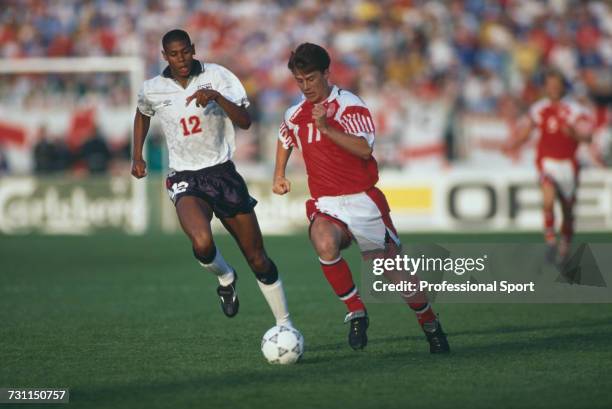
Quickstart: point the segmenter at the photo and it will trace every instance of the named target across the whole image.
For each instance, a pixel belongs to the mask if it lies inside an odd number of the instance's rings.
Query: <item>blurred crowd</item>
[[[129,160],[130,156],[129,143],[114,146],[105,139],[98,128],[95,128],[76,144],[71,144],[69,140],[51,135],[45,127],[38,129],[37,140],[33,147],[33,172],[40,175],[51,175],[66,172],[81,174],[96,175],[105,174],[116,166],[122,170],[126,169],[119,164]]]
[[[410,111],[416,102],[429,104],[430,112],[420,118],[441,124],[436,130],[446,161],[457,158],[457,122],[466,114],[501,117],[514,122],[539,95],[543,68],[556,67],[567,77],[574,93],[595,110],[605,110],[612,100],[612,5],[605,1],[551,0],[464,0],[434,1],[412,0],[221,0],[92,0],[88,1],[4,0],[0,20],[0,59],[42,56],[141,56],[146,62],[147,77],[157,75],[163,67],[160,51],[160,37],[171,28],[183,28],[191,34],[198,58],[227,66],[238,75],[247,89],[256,126],[245,137],[240,150],[243,159],[256,161],[268,158],[274,142],[272,137],[285,109],[301,97],[286,66],[290,51],[305,40],[326,46],[332,55],[332,76],[334,83],[359,93],[374,111],[379,140],[378,154],[383,164],[400,167],[411,157],[395,147],[405,144],[406,121],[416,113]],[[27,104],[55,103],[81,97],[78,78],[66,84],[60,82],[45,86],[34,80],[24,81],[5,79],[0,86],[0,98]],[[129,105],[130,97],[127,84],[106,78],[97,87],[113,106]],[[610,127],[609,117],[602,113],[600,126]],[[432,131],[426,123],[421,128]]]

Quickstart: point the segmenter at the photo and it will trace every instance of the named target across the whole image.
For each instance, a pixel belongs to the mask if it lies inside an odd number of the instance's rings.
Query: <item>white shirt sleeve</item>
[[[595,122],[595,115],[587,106],[574,102],[570,107],[570,116],[568,119],[570,124],[576,128],[580,133],[586,134],[594,132]]]
[[[278,139],[281,141],[283,148],[287,150],[294,147],[295,146],[293,140],[293,132],[287,125],[284,119],[279,129],[278,135]]]
[[[374,144],[375,134],[375,126],[369,110],[364,106],[361,105],[357,106],[347,106],[342,112],[340,116],[339,121],[345,132],[366,139],[366,140],[371,148]]]
[[[138,109],[142,114],[150,117],[154,115],[155,113],[151,102],[147,99],[144,87],[144,84],[138,95],[137,106]]]
[[[539,125],[540,125],[541,121],[541,117],[540,113],[542,105],[541,103],[537,102],[533,104],[532,104],[528,111],[528,116],[534,124]]]
[[[592,115],[591,111],[587,107],[576,102],[572,102],[570,106],[570,115],[569,119],[570,123],[574,125],[580,121],[587,121],[591,119]]]
[[[224,97],[235,104],[246,108],[250,104],[247,97],[246,90],[236,75],[226,68],[219,65],[217,65],[217,84],[214,84],[214,89],[220,93]]]

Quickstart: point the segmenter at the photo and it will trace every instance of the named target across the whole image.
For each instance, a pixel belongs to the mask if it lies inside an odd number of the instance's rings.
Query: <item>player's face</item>
[[[314,103],[318,103],[329,97],[330,89],[328,81],[329,75],[329,70],[325,70],[324,72],[319,71],[315,71],[307,73],[296,71],[293,73],[299,88],[302,92],[307,100]]]
[[[184,78],[188,77],[192,67],[193,59],[195,52],[193,44],[189,44],[184,41],[174,41],[167,45],[162,52],[164,58],[168,63],[173,76]]]
[[[553,75],[546,76],[545,86],[545,90],[548,97],[552,100],[558,100],[562,98],[564,90],[564,85],[562,79],[557,76]]]

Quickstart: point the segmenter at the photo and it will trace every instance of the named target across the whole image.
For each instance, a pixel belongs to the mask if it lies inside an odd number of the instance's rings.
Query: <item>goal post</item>
[[[74,57],[52,58],[43,57],[39,58],[0,59],[0,75],[4,76],[19,75],[38,75],[101,74],[125,74],[129,82],[129,106],[133,111],[137,104],[137,96],[145,75],[144,61],[139,57]],[[123,215],[126,221],[130,219],[125,225],[124,230],[131,234],[143,234],[149,226],[149,209],[147,203],[147,183],[143,180],[137,180],[126,175],[122,183],[130,185],[130,197],[120,205],[127,209]],[[11,233],[11,229],[3,229],[1,221],[9,219],[2,206],[6,207],[8,198],[6,191],[14,190],[17,183],[16,179],[27,179],[26,184],[30,183],[36,179],[33,175],[22,177],[15,177],[8,175],[0,184],[0,196],[4,201],[0,206],[0,232]],[[90,233],[100,227],[93,222],[88,228],[81,228],[73,226],[65,227],[64,232],[60,227],[59,232],[76,233]],[[10,102],[4,101],[0,106],[0,114],[4,105],[5,116],[9,116],[9,120],[15,119],[10,114]],[[56,232],[53,229],[32,225],[30,231]],[[116,180],[111,180],[106,182],[111,185],[110,190],[116,190]],[[53,107],[57,110],[62,110],[62,107]],[[54,183],[52,177],[48,183]],[[27,228],[19,232],[28,232]],[[29,113],[24,112],[24,118]],[[65,202],[71,201],[67,198]],[[111,214],[112,209],[107,212]],[[5,191],[3,196],[3,186]]]

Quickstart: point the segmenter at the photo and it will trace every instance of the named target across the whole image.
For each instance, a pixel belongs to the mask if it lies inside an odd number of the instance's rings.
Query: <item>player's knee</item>
[[[542,208],[544,212],[553,212],[554,210],[554,200],[548,200],[544,199],[542,204]]]
[[[252,271],[256,274],[258,272],[267,271],[270,267],[271,262],[268,258],[264,251],[257,251],[247,256],[247,261]]]
[[[274,284],[278,279],[278,273],[277,268],[273,261],[267,258],[267,265],[265,270],[253,270],[257,280],[266,285]]]
[[[547,195],[544,195],[543,198],[542,204],[544,212],[545,211],[552,211],[554,208],[554,196],[551,197]]]
[[[574,215],[573,208],[568,206],[563,206],[562,209],[562,215],[565,220],[572,220],[574,219]]]
[[[205,264],[209,264],[215,256],[216,250],[214,243],[209,237],[203,236],[193,236],[192,239],[192,244],[194,256],[200,261]]]
[[[339,255],[340,247],[339,249],[339,244],[333,237],[329,236],[318,237],[312,240],[317,253],[320,258],[324,260],[331,260],[336,259]]]

